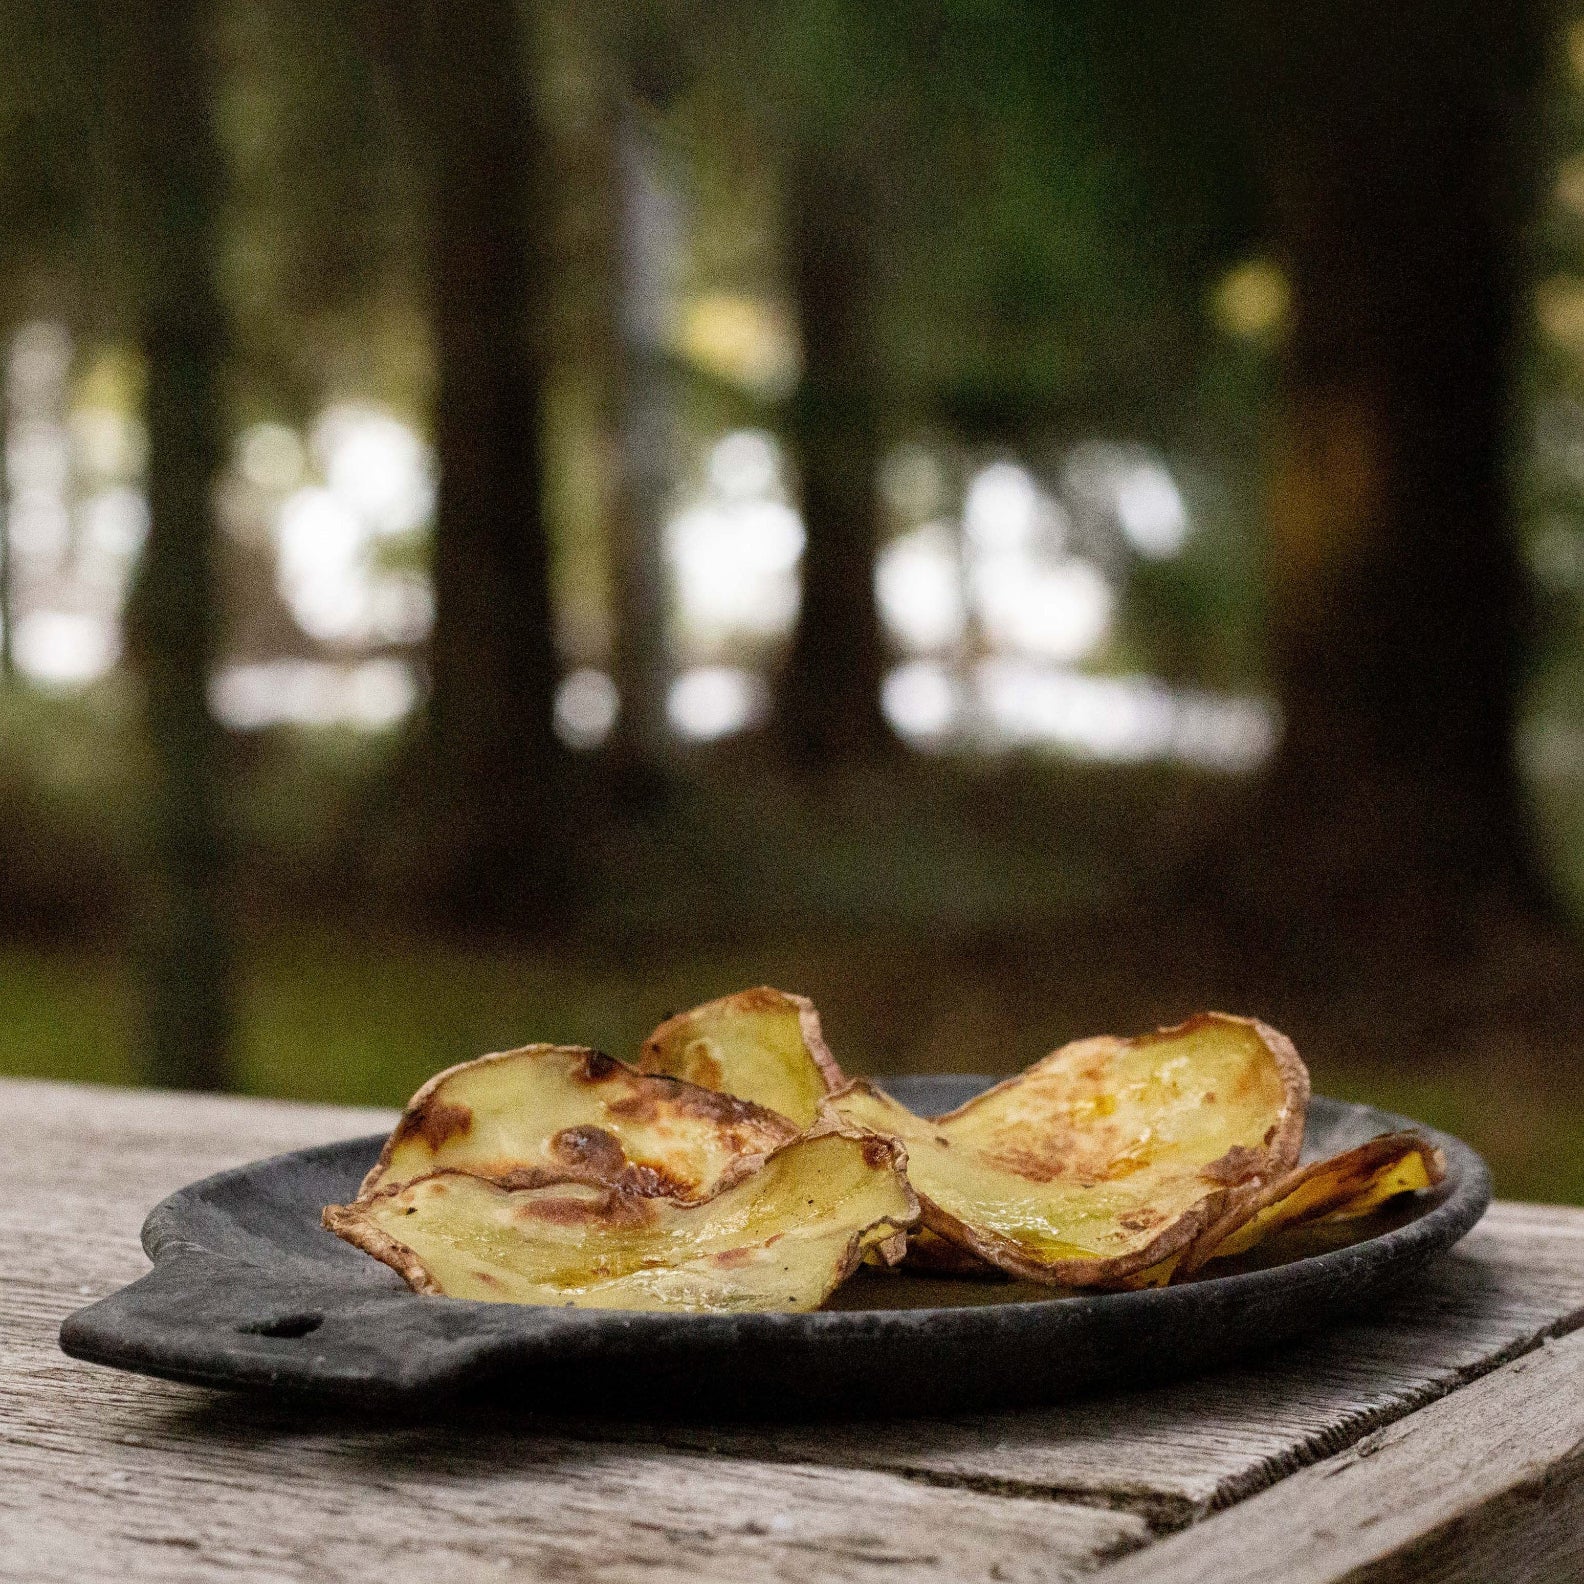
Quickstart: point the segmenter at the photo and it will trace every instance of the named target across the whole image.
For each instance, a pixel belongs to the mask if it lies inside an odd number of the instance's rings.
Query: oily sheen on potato
[[[687,1204],[584,1181],[515,1188],[462,1171],[439,1171],[324,1213],[329,1229],[395,1268],[415,1291],[473,1300],[636,1310],[741,1311],[816,1309],[874,1247],[887,1248],[894,1258],[919,1209],[901,1170],[901,1150],[889,1141],[857,1132],[830,1131],[802,1137],[778,1150],[752,1175],[701,1203]]]
[[[871,1085],[855,1082],[831,1101],[844,1121],[901,1141],[926,1228],[1013,1276],[1064,1286],[1114,1286],[1167,1260],[1239,1204],[1252,1203],[1264,1185],[1290,1171],[1298,1158],[1309,1091],[1307,1072],[1287,1038],[1256,1021],[1213,1013],[1135,1040],[1104,1037],[1072,1043],[934,1122],[918,1117]]]
[[[801,1127],[812,1125],[821,1100],[846,1082],[823,1037],[818,1014],[809,999],[762,986],[716,1000],[666,1020],[645,1040],[638,1063],[643,1072],[667,1074],[709,1089],[735,1095],[782,1114]]]
[[[755,1170],[775,1150],[797,1137],[800,1129],[783,1116],[746,1101],[662,1076],[647,1075],[589,1048],[533,1045],[514,1051],[482,1057],[439,1073],[416,1092],[359,1192],[363,1197],[440,1169],[462,1169],[516,1186],[580,1179],[688,1201],[703,1200]]]

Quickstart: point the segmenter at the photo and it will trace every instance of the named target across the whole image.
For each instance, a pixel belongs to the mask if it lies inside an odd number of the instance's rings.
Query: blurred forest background
[[[1563,5],[1165,0],[780,0],[0,0],[0,325],[4,431],[0,582],[0,1072],[393,1103],[443,1064],[529,1039],[590,1042],[623,1056],[667,1012],[760,981],[812,994],[850,1071],[1010,1070],[1081,1033],[1138,1031],[1209,1006],[1258,1014],[1293,1034],[1323,1088],[1454,1127],[1489,1154],[1504,1192],[1584,1201],[1584,23]]]

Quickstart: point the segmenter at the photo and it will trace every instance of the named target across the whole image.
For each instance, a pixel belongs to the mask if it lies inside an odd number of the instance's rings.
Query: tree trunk
[[[431,642],[430,767],[439,829],[434,832],[443,912],[460,922],[540,923],[557,889],[557,760],[552,714],[558,671],[550,592],[542,452],[543,283],[533,233],[537,139],[513,0],[482,0],[459,14],[435,0],[425,0],[425,47],[420,63],[433,169],[429,290],[438,366],[436,425],[439,483],[433,566],[435,620]]]
[[[865,183],[852,165],[805,147],[796,152],[789,175],[788,209],[791,275],[803,344],[803,375],[793,403],[791,436],[806,529],[800,612],[781,688],[781,727],[792,758],[812,768],[875,757],[895,745],[879,705],[883,650],[874,582],[879,520],[880,435],[877,408],[873,244]]]
[[[612,748],[616,768],[627,789],[643,801],[658,791],[669,746],[665,701],[671,666],[668,636],[670,608],[663,548],[664,513],[671,484],[671,460],[675,444],[674,395],[664,356],[669,262],[677,243],[674,202],[662,183],[652,139],[630,102],[621,103],[614,114],[617,278],[613,385],[617,452],[611,515],[613,671],[621,702]]]
[[[222,378],[227,338],[213,275],[221,186],[220,160],[214,138],[208,7],[199,0],[168,0],[162,5],[137,4],[122,12],[121,63],[127,74],[126,143],[142,229],[140,342],[147,369],[149,532],[128,606],[128,645],[144,686],[147,727],[153,760],[152,833],[156,863],[138,903],[147,959],[146,1073],[156,1084],[221,1089],[231,1079],[231,856],[224,812],[224,739],[208,707],[208,685],[218,645],[214,491],[223,460]]]
[[[12,542],[11,527],[12,499],[6,453],[10,427],[9,404],[0,399],[0,685],[10,685],[15,679],[14,654],[14,618]]]
[[[1272,70],[1263,76],[1280,119],[1269,130],[1278,228],[1293,276],[1295,313],[1270,490],[1272,641],[1286,727],[1270,797],[1284,897],[1348,929],[1411,898],[1452,897],[1464,913],[1471,892],[1527,887],[1531,871],[1512,744],[1526,610],[1507,477],[1514,427],[1517,332],[1523,285],[1522,230],[1536,177],[1535,114],[1545,20],[1538,8],[1411,0],[1405,9],[1349,1],[1309,13],[1271,11]],[[1417,923],[1438,929],[1434,908]]]

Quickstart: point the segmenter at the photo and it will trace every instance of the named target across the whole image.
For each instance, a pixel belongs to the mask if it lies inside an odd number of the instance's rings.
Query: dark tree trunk
[[[213,275],[221,184],[220,161],[214,138],[208,7],[194,0],[169,0],[163,5],[136,4],[121,13],[121,65],[126,74],[125,141],[142,229],[140,341],[147,368],[148,492],[151,525],[127,612],[130,651],[142,680],[153,765],[152,832],[156,862],[138,899],[147,960],[146,1072],[156,1084],[219,1089],[230,1080],[231,864],[224,809],[224,740],[208,706],[207,691],[218,643],[214,491],[223,460],[222,380],[227,338]]]
[[[791,414],[791,443],[799,479],[806,532],[800,612],[781,688],[780,713],[784,738],[795,760],[814,767],[878,756],[895,744],[878,704],[884,653],[873,581],[879,526],[880,445],[874,312],[874,256],[868,192],[857,170],[842,161],[804,148],[793,159],[788,176],[788,210],[791,280],[802,334],[804,369]]]
[[[9,684],[14,680],[14,633],[11,510],[12,503],[8,468],[5,459],[5,444],[9,427],[9,407],[0,401],[0,685]]]
[[[658,792],[669,745],[665,700],[670,671],[668,587],[663,551],[663,518],[671,481],[675,402],[665,351],[669,253],[676,244],[674,205],[661,180],[652,138],[624,93],[612,116],[616,277],[610,381],[615,419],[615,475],[611,506],[613,670],[621,700],[613,744],[614,765],[626,788],[643,802]]]
[[[1507,477],[1513,438],[1523,230],[1536,175],[1535,113],[1545,20],[1539,8],[1422,1],[1387,7],[1349,0],[1311,11],[1269,10],[1269,138],[1278,228],[1294,281],[1294,316],[1270,493],[1272,635],[1286,731],[1271,789],[1276,862],[1287,897],[1346,926],[1361,914],[1410,899],[1527,888],[1531,872],[1512,743],[1526,611]]]
[[[433,166],[430,289],[438,368],[436,439],[440,475],[433,566],[436,613],[431,645],[430,762],[442,909],[458,920],[493,924],[541,922],[554,897],[558,857],[553,710],[558,671],[551,604],[542,453],[543,277],[535,262],[534,206],[538,149],[516,9],[511,0],[489,0],[458,10],[426,0],[421,79]]]

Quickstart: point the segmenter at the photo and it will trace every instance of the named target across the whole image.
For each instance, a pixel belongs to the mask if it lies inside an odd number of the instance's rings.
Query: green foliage
[[[742,178],[784,164],[792,147],[813,144],[864,173],[881,266],[883,335],[897,427],[943,418],[965,434],[995,437],[1106,423],[1159,437],[1186,423],[1207,336],[1202,313],[1209,281],[1251,244],[1256,206],[1237,99],[1239,53],[1209,7],[1109,6],[1097,0],[930,0],[904,9],[821,0],[730,6],[683,0],[665,9],[673,33],[691,43],[689,87],[672,118],[697,164],[731,169],[740,180],[701,182],[704,227],[712,234],[743,232]]]

